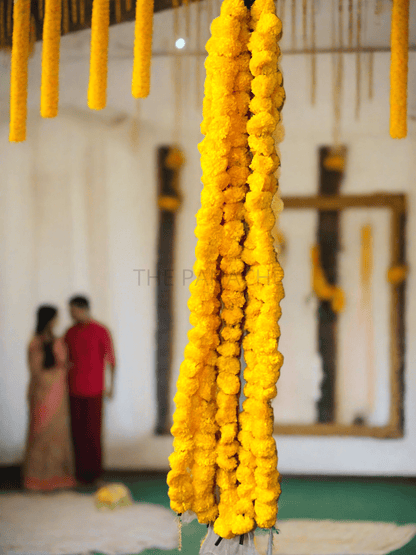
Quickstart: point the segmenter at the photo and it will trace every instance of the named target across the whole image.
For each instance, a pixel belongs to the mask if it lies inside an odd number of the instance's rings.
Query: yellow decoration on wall
[[[327,155],[323,162],[323,167],[329,171],[334,171],[343,172],[345,168],[345,157],[341,154],[334,152]]]
[[[109,34],[109,0],[93,0],[91,32],[90,74],[88,92],[88,105],[90,109],[99,110],[105,108],[106,104],[108,48]]]
[[[387,279],[389,283],[395,286],[400,285],[407,277],[408,271],[408,267],[405,265],[397,265],[399,266],[394,266],[389,269],[387,275]]]
[[[391,56],[390,79],[390,134],[392,138],[405,138],[407,134],[407,90],[408,68],[408,45],[409,23],[409,0],[393,0],[392,7],[391,34]]]
[[[184,164],[185,160],[184,156],[181,150],[177,148],[173,147],[169,149],[169,152],[165,160],[165,164],[168,168],[173,169],[178,169]]]
[[[11,60],[11,78],[10,101],[10,123],[9,140],[12,142],[20,142],[26,139],[27,98],[28,76],[28,63],[30,39],[30,0],[15,0],[13,10],[13,42]]]
[[[158,199],[158,205],[160,209],[166,211],[171,212],[175,212],[180,206],[180,200],[176,197],[170,196],[164,195],[166,196],[160,196]]]
[[[62,12],[61,9],[61,0],[45,0],[45,13],[43,29],[42,69],[41,88],[41,113],[42,117],[49,118],[55,117],[58,113],[59,91],[59,65],[60,47],[61,25]]]
[[[150,91],[150,80],[151,64],[152,44],[153,22],[153,8],[154,4],[153,0],[136,0],[135,42],[134,43],[134,57],[132,83],[132,95],[136,98],[144,98],[148,96]]]
[[[327,281],[320,263],[320,250],[318,246],[314,246],[311,250],[312,268],[312,289],[320,301],[330,301],[332,310],[336,313],[342,312],[345,307],[345,296],[343,290],[339,287],[329,284]]]

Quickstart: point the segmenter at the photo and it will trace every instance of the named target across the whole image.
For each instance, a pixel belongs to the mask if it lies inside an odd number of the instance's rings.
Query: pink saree
[[[76,483],[73,474],[73,458],[69,425],[69,414],[66,371],[66,348],[62,339],[55,340],[53,347],[56,363],[55,367],[50,369],[43,369],[43,362],[44,356],[41,338],[35,337],[29,345],[29,367],[30,371],[29,400],[29,427],[24,468],[24,487],[31,490],[48,491],[63,488],[73,487]]]

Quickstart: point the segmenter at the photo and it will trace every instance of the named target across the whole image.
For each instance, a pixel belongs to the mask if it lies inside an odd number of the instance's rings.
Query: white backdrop
[[[156,203],[156,148],[173,140],[172,60],[161,56],[153,58],[151,96],[141,103],[137,138],[134,117],[137,110],[129,91],[133,26],[128,24],[111,29],[108,109],[99,115],[85,111],[88,74],[89,32],[84,32],[62,39],[61,114],[55,121],[39,121],[40,52],[39,44],[30,65],[30,107],[28,141],[22,145],[7,144],[8,70],[4,57],[0,85],[0,284],[0,464],[12,464],[21,461],[26,425],[25,391],[27,383],[25,349],[33,327],[34,308],[41,302],[54,302],[63,308],[61,330],[68,324],[65,307],[68,296],[77,291],[91,295],[95,316],[111,327],[114,334],[119,364],[116,397],[106,410],[106,463],[108,467],[166,469],[172,440],[152,436],[155,417],[155,389],[154,372],[155,350],[155,280],[138,285],[136,268],[154,273],[156,261],[157,208]],[[375,55],[375,97],[371,104],[364,96],[361,121],[354,122],[354,99],[349,86],[345,87],[343,137],[349,151],[343,193],[402,192],[409,193],[408,256],[411,268],[416,263],[416,220],[414,214],[416,161],[414,120],[409,119],[409,138],[395,142],[388,137],[388,93],[389,55]],[[412,272],[407,282],[406,434],[402,440],[381,440],[362,438],[279,437],[278,442],[281,471],[303,473],[416,474],[416,345],[412,340],[416,333],[416,277]],[[283,195],[308,195],[317,193],[318,146],[331,143],[331,60],[329,55],[319,55],[317,105],[312,109],[309,100],[309,64],[304,56],[288,56],[282,61],[288,100],[284,110],[286,137],[281,149],[283,162],[281,185]],[[193,267],[195,239],[193,232],[201,187],[198,153],[200,110],[196,103],[194,83],[183,89],[182,147],[187,158],[181,181],[185,200],[178,216],[176,254],[174,370],[175,380],[186,341],[188,284],[183,282],[183,271]],[[416,56],[411,54],[409,111],[413,119],[416,114],[415,82]],[[156,16],[157,36],[164,38],[155,48],[161,48],[171,27],[169,13]],[[288,357],[294,346],[302,348],[302,337],[288,327]],[[346,84],[354,82],[354,58],[345,55]],[[290,405],[289,393],[281,389],[282,404]],[[187,74],[195,73],[194,62],[187,63]],[[313,357],[313,343],[305,346]],[[283,310],[289,313],[291,307],[283,304]]]

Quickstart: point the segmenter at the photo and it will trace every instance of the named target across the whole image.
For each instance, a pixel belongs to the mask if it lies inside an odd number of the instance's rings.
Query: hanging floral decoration
[[[45,13],[43,29],[42,73],[41,84],[41,116],[47,118],[55,117],[58,113],[59,91],[59,57],[62,13],[61,6],[61,0],[45,0]]]
[[[393,0],[392,7],[391,34],[391,57],[390,80],[390,134],[392,138],[405,138],[407,134],[407,93],[408,59],[409,23],[409,0]]]
[[[16,142],[24,141],[26,137],[27,97],[28,75],[28,62],[30,42],[30,0],[15,0],[13,10],[13,41],[11,63],[10,113],[10,124],[9,141]]]
[[[93,5],[91,29],[90,76],[88,90],[88,105],[90,109],[99,110],[105,108],[106,104],[107,78],[107,69],[109,30],[109,23],[110,11],[109,0],[93,0]]]
[[[136,98],[143,98],[147,97],[150,91],[150,75],[152,44],[153,18],[153,12],[154,4],[153,0],[136,0],[135,42],[134,43],[134,59],[132,81],[132,95]]]
[[[31,8],[29,0],[10,0],[6,3],[2,0],[0,6],[0,48],[4,48],[12,28],[12,5],[14,5],[10,97],[10,124],[9,141],[20,142],[26,139],[27,96],[28,76],[28,59],[33,47],[31,41]],[[39,0],[37,17],[43,21],[42,75],[41,84],[41,116],[47,118],[55,117],[58,113],[59,93],[59,68],[61,25],[63,34],[69,32],[70,22],[76,25],[78,21],[77,0],[45,0],[45,4]],[[92,0],[90,72],[88,90],[88,105],[91,109],[100,110],[106,107],[108,54],[110,11],[110,0]],[[154,0],[136,0],[135,43],[132,82],[132,95],[137,98],[147,97],[150,90],[150,74]],[[79,0],[79,24],[85,26],[85,0]],[[115,0],[116,20],[121,19],[121,7],[120,0]],[[130,11],[132,7],[130,0],[126,1],[126,10]],[[32,33],[34,39],[36,35]]]
[[[205,136],[200,146],[203,188],[195,233],[197,237],[195,276],[189,302],[191,328],[177,386],[173,427],[174,451],[170,458],[168,481],[172,509],[181,515],[187,511],[194,511],[200,523],[211,524],[218,537],[228,539],[251,532],[257,527],[270,528],[275,525],[280,491],[276,446],[273,437],[273,413],[270,402],[276,394],[276,384],[283,359],[278,350],[280,301],[283,297],[282,271],[277,261],[272,233],[276,218],[271,207],[278,183],[275,174],[280,164],[273,134],[282,139],[281,111],[285,98],[282,75],[278,67],[281,26],[272,0],[256,0],[249,11],[242,0],[224,0],[219,17],[213,21],[207,48],[205,92],[201,130]],[[242,345],[246,362],[243,410],[238,410],[241,387],[241,370],[240,359]]]

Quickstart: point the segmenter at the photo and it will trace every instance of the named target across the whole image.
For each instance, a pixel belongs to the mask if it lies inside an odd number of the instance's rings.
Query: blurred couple
[[[69,310],[74,323],[68,330],[63,338],[56,337],[55,332],[59,311],[53,306],[43,305],[38,308],[35,334],[29,345],[28,356],[30,374],[29,395],[29,425],[23,474],[25,488],[31,490],[48,491],[99,482],[102,469],[102,453],[101,440],[103,395],[113,398],[115,369],[115,358],[112,338],[108,329],[91,318],[89,300],[82,296],[75,296],[69,300]],[[109,390],[105,391],[105,370],[108,363],[111,371],[111,382]]]

